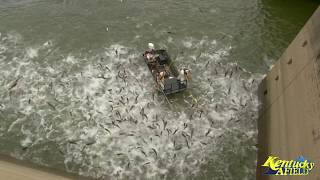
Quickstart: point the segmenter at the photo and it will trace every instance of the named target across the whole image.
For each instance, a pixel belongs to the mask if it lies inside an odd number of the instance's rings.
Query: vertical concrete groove
[[[278,101],[281,96],[283,95],[287,88],[289,88],[292,83],[293,82],[294,82],[305,69],[308,65],[314,61],[311,60],[307,62],[303,67],[304,68],[299,69],[301,70],[297,72],[299,73],[296,73],[295,77],[290,81],[289,80],[289,84],[286,86],[284,86],[284,88],[280,93],[275,99],[275,100],[272,101],[267,108],[265,108],[260,116],[265,113],[265,112],[269,110],[269,109],[274,103]],[[277,82],[279,79],[279,75],[277,75],[275,79]],[[277,83],[276,81],[275,83]]]
[[[303,179],[320,180],[320,85],[320,8],[318,8],[311,18],[302,29],[261,83],[259,87],[259,97],[262,103],[262,107],[259,113],[258,128],[258,147],[257,180],[280,180]],[[309,175],[305,176],[268,176],[263,174],[266,170],[261,166],[269,155],[273,155],[285,160],[292,160],[301,155],[316,163],[315,167]]]

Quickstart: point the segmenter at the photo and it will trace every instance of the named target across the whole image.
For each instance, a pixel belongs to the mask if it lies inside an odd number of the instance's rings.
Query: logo
[[[282,160],[278,157],[274,156],[269,156],[268,158],[262,166],[264,167],[268,167],[269,168],[267,172],[264,174],[269,175],[308,175],[314,167],[315,165],[315,163],[310,161],[310,160],[305,159],[303,156],[299,156],[296,160]]]

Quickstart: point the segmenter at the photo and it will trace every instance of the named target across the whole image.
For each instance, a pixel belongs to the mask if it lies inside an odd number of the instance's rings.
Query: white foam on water
[[[23,38],[22,37],[19,33],[12,31],[10,33],[9,31],[6,35],[6,36],[3,37],[3,40],[7,40],[15,44],[16,44],[21,41],[22,41]]]
[[[36,48],[32,48],[30,47],[26,49],[26,52],[29,58],[34,58],[38,57],[38,49]]]
[[[222,63],[224,57],[228,56],[232,47],[228,46],[221,47],[219,43],[206,37],[201,40],[187,38],[183,45],[187,48],[199,48],[207,45],[211,48],[201,50],[200,57],[197,51],[188,58],[183,56],[177,59],[177,65],[188,64],[192,70],[194,76],[189,90],[182,94],[184,101],[175,96],[169,99],[176,108],[170,109],[164,97],[159,93],[155,93],[154,83],[146,66],[140,56],[141,53],[132,48],[117,44],[107,47],[95,56],[70,54],[65,58],[57,53],[51,55],[55,57],[61,57],[61,61],[55,61],[46,66],[41,66],[32,60],[47,52],[54,44],[45,43],[39,46],[38,50],[31,48],[18,56],[10,62],[0,61],[0,70],[5,70],[5,78],[10,79],[4,83],[8,84],[18,76],[22,76],[17,85],[10,90],[13,96],[4,98],[4,109],[14,108],[17,112],[23,113],[29,125],[25,127],[22,119],[17,119],[11,122],[8,131],[15,131],[21,127],[24,138],[20,140],[22,147],[31,146],[35,147],[46,139],[55,142],[63,152],[64,163],[67,170],[76,172],[82,175],[100,178],[114,178],[127,179],[133,177],[140,179],[170,179],[174,178],[183,179],[199,176],[202,167],[219,156],[211,156],[216,152],[220,153],[220,147],[221,139],[229,132],[235,129],[246,134],[246,139],[255,138],[257,131],[246,123],[253,123],[255,119],[246,119],[248,114],[257,112],[258,103],[255,93],[259,79],[252,83],[253,79],[261,78],[241,70],[237,64],[228,63]],[[8,93],[8,88],[0,87],[0,97]],[[16,150],[13,155],[28,156]],[[45,150],[40,148],[32,156]],[[222,169],[222,173],[231,173],[226,169]],[[38,156],[39,162],[46,164]]]
[[[67,58],[63,60],[63,61],[67,63],[74,64],[76,63],[76,61],[74,57],[75,56],[69,56],[71,55],[67,56]]]
[[[23,140],[21,142],[21,146],[23,147],[27,147],[31,145],[32,144],[32,140],[31,140],[30,136],[28,136]]]
[[[183,41],[183,45],[187,48],[191,48],[193,44],[192,45],[192,40],[188,41]]]
[[[50,41],[46,41],[42,46],[42,47],[47,48],[47,47],[51,47],[53,43],[53,41],[49,40]]]

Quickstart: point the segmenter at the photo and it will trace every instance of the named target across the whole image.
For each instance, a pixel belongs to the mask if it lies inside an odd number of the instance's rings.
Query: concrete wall
[[[294,40],[273,67],[261,84],[259,88],[259,96],[263,104],[258,123],[259,132],[258,137],[258,149],[257,180],[271,180],[275,179],[280,180],[303,179],[320,180],[320,6]],[[281,177],[277,176],[267,176],[263,174],[266,170],[262,165],[266,160],[269,155],[279,156],[282,159],[292,160],[302,155],[310,160],[315,161],[315,167],[309,176],[285,176]]]
[[[0,180],[91,180],[91,178],[83,177],[81,177],[75,174],[69,173],[59,170],[45,167],[33,164],[29,162],[23,161],[22,161],[3,155],[0,154]]]

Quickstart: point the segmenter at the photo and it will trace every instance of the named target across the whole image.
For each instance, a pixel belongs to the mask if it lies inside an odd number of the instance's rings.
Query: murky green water
[[[257,131],[256,123],[259,104],[256,97],[257,84],[272,63],[278,58],[319,4],[319,1],[229,0],[174,1],[120,0],[61,0],[41,1],[33,0],[15,1],[0,0],[0,119],[0,152],[22,159],[92,177],[108,179],[120,178],[127,179],[255,179]],[[155,93],[154,84],[140,56],[149,41],[159,47],[168,49],[178,67],[187,66],[193,71],[193,80],[188,91],[168,97],[174,106],[171,110],[162,95]],[[128,78],[124,81],[117,76],[123,72]]]

